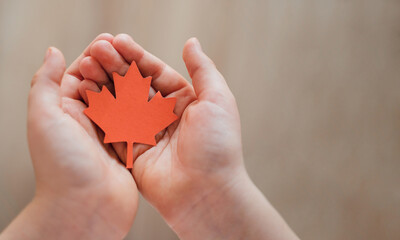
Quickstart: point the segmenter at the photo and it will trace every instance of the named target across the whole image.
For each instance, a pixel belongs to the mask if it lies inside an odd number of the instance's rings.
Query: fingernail
[[[195,46],[198,50],[202,51],[202,49],[201,45],[199,41],[195,36],[194,38],[194,42]]]
[[[52,50],[51,47],[49,47],[46,52],[44,60],[45,61],[48,59],[51,54]]]

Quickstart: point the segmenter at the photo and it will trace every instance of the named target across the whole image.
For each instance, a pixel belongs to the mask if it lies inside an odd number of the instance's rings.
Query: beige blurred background
[[[27,96],[31,77],[40,65],[47,47],[53,45],[63,51],[69,64],[97,34],[103,32],[131,34],[135,40],[187,77],[181,54],[183,45],[189,37],[197,36],[206,51],[224,75],[237,99],[241,115],[246,166],[253,180],[301,238],[310,239],[400,239],[400,1],[394,0],[280,0],[258,1],[210,0],[188,1],[156,0],[138,1],[74,0],[66,1],[0,0],[0,230],[4,228],[32,198],[34,191],[34,178],[26,141],[26,120]],[[137,218],[127,239],[177,239],[152,207],[142,200]]]

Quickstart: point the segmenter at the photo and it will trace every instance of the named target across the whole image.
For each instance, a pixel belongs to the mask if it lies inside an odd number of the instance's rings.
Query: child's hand
[[[277,214],[249,179],[243,165],[239,115],[234,98],[225,81],[212,62],[202,51],[200,45],[196,39],[189,40],[184,47],[183,58],[193,82],[193,87],[179,74],[160,60],[144,50],[127,35],[122,34],[115,37],[113,41],[99,41],[92,45],[89,55],[81,61],[80,70],[85,79],[80,84],[80,94],[87,101],[86,90],[98,91],[104,85],[112,89],[113,85],[110,79],[112,71],[124,76],[130,63],[135,61],[144,77],[153,76],[150,96],[159,90],[163,96],[177,98],[175,112],[180,118],[157,137],[158,144],[154,147],[138,144],[134,145],[135,160],[132,172],[139,189],[147,200],[154,205],[180,237],[194,239],[229,239],[233,237],[251,239],[258,239],[280,235],[280,237],[294,236]],[[126,151],[125,143],[112,144],[121,160],[125,161]]]
[[[112,147],[101,143],[102,133],[98,131],[83,113],[84,103],[76,99],[81,76],[78,69],[80,60],[89,54],[90,47],[65,71],[64,57],[60,51],[54,48],[50,48],[47,53],[43,64],[33,78],[29,97],[28,118],[28,136],[30,151],[36,177],[36,194],[32,202],[7,229],[3,235],[6,239],[14,237],[18,239],[55,239],[122,239],[128,232],[132,224],[137,209],[138,197],[137,187],[131,175],[119,161]],[[113,36],[106,34],[102,34],[95,40],[112,41]]]

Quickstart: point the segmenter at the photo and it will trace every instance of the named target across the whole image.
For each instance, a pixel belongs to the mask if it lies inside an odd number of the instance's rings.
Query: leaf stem
[[[127,142],[127,150],[126,167],[128,169],[132,169],[133,165],[133,142]]]

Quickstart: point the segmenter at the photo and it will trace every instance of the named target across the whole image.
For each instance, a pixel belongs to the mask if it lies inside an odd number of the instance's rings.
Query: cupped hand
[[[83,78],[79,70],[79,64],[90,52],[92,45],[98,41],[105,41],[112,42],[114,36],[107,34],[100,34],[66,71],[64,58],[61,52],[55,48],[49,48],[42,66],[34,76],[29,96],[28,119],[28,134],[29,146],[36,177],[37,189],[33,202],[37,205],[43,205],[43,209],[59,209],[53,213],[54,222],[60,221],[55,212],[61,211],[62,218],[66,217],[71,221],[63,222],[64,231],[58,232],[57,238],[74,231],[79,231],[80,236],[85,239],[96,237],[96,239],[122,239],[128,232],[132,224],[137,210],[138,198],[137,187],[131,174],[119,160],[112,146],[102,143],[103,133],[97,129],[82,112],[86,106],[79,98],[79,87]]]

